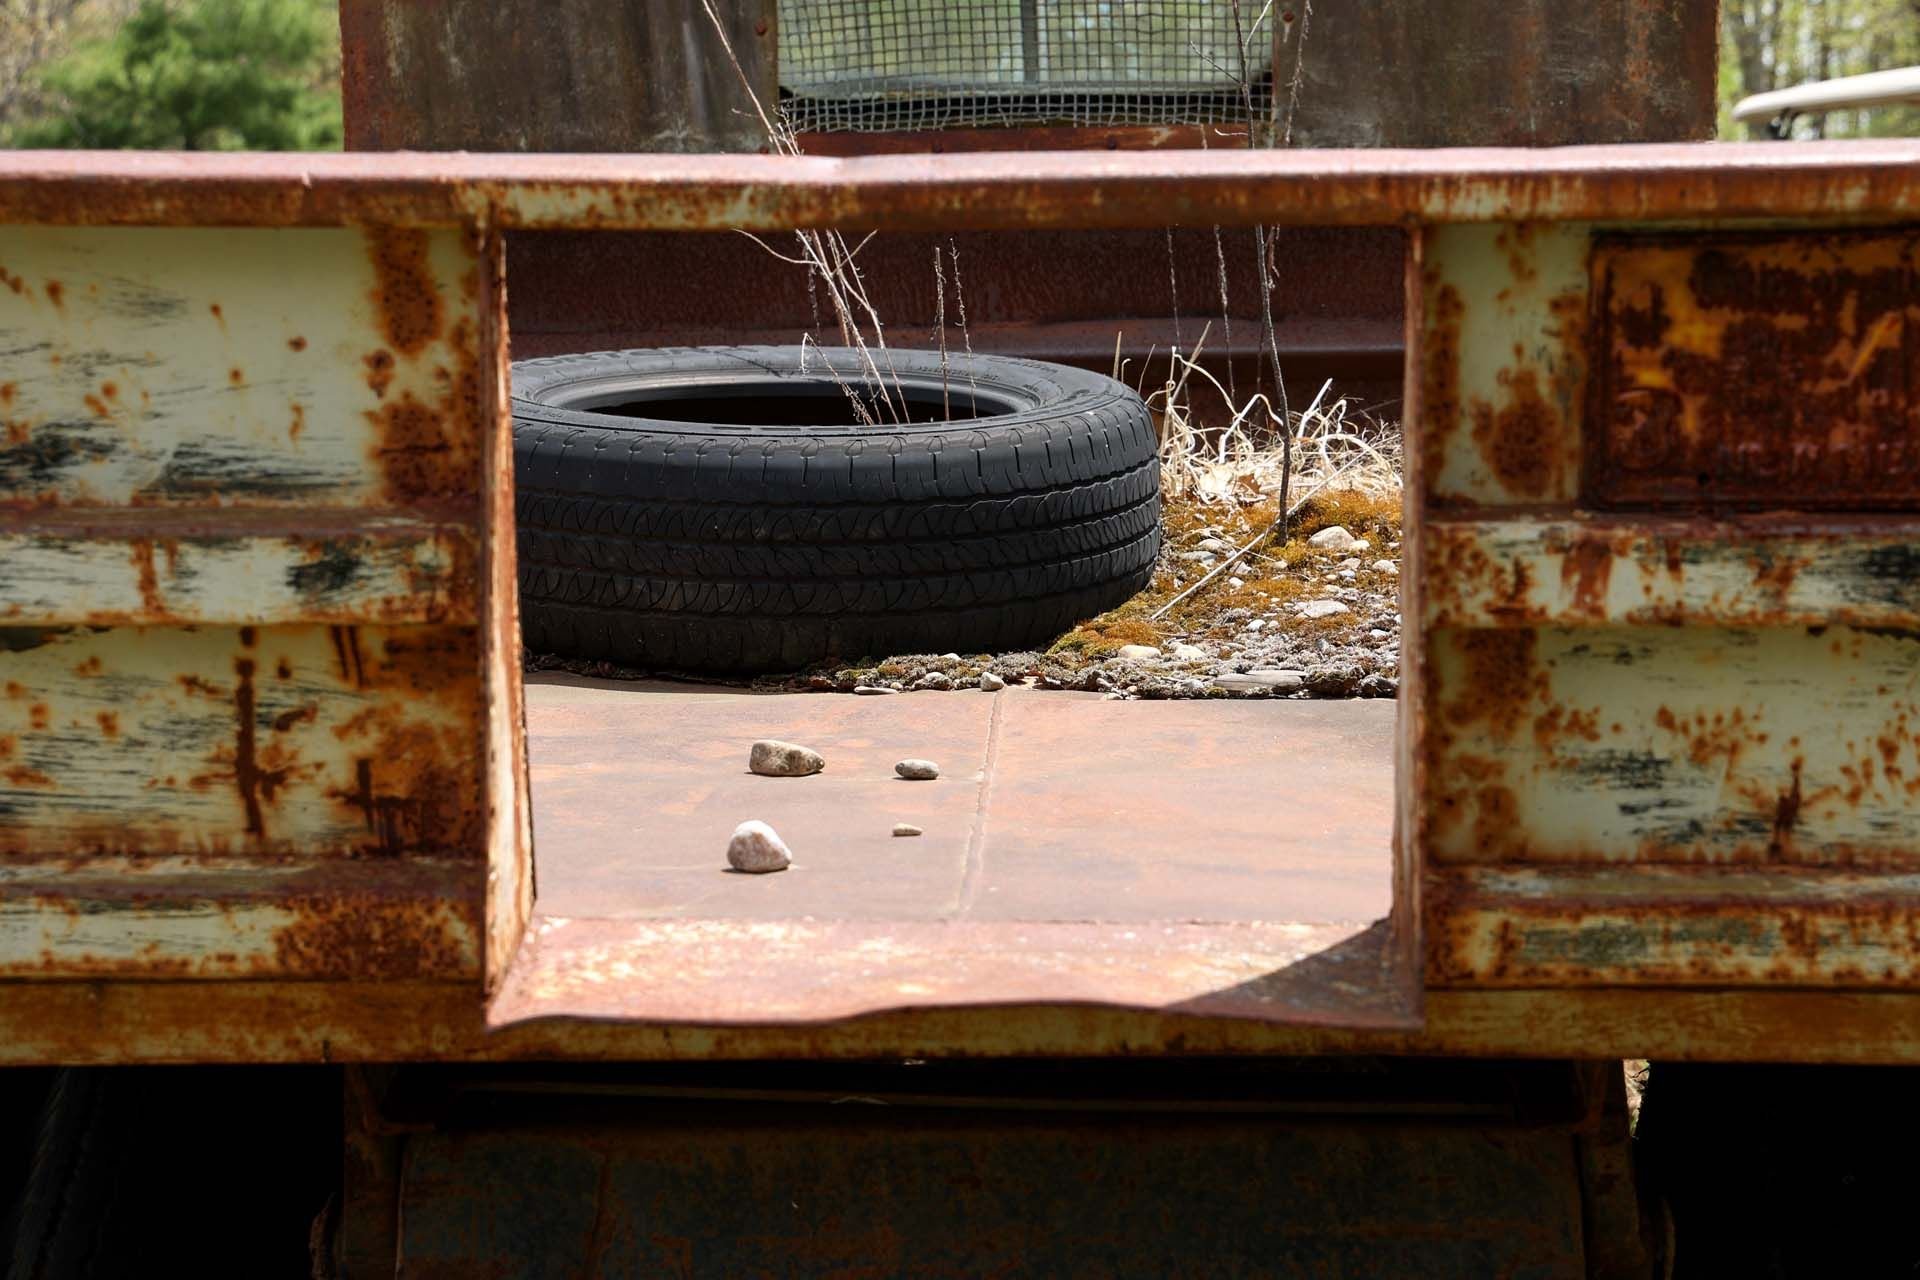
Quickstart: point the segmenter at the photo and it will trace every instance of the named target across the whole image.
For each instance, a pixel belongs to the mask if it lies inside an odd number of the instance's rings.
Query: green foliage
[[[1764,125],[1744,126],[1732,122],[1732,105],[1748,95],[1805,83],[1920,64],[1920,0],[1721,0],[1722,29],[1719,82],[1720,136],[1724,138],[1764,137]],[[1920,136],[1920,108],[1889,106],[1862,110],[1837,111],[1796,121],[1794,137]]]
[[[15,128],[6,140],[12,146],[105,149],[337,150],[342,138],[335,0],[147,0],[111,37],[87,43],[40,73],[47,106],[41,115]]]

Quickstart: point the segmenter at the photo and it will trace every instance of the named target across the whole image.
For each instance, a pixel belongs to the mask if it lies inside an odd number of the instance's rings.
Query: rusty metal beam
[[[1377,225],[1588,220],[1623,222],[1796,218],[1870,221],[1920,217],[1920,141],[1873,140],[1846,142],[1578,147],[1551,150],[1187,151],[860,157],[308,154],[0,152],[0,222],[84,225],[454,225],[489,219],[506,229],[778,230],[814,226],[916,230],[1154,227],[1169,225]]]

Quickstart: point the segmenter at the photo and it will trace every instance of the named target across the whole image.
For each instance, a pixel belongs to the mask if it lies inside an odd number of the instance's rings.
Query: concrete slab
[[[538,675],[527,682],[538,903],[542,915],[628,919],[1009,920],[1371,921],[1389,912],[1393,704],[1385,702],[1115,702],[1092,695],[1035,691],[903,693],[886,697],[777,693]],[[732,827],[750,817],[770,822],[795,850],[794,868],[768,877],[727,874],[723,854]],[[784,737],[823,752],[828,770],[804,779],[756,777],[745,762],[756,737]],[[944,772],[935,782],[900,781],[891,766],[905,755],[935,759]],[[898,820],[923,827],[917,839],[890,836]]]
[[[1411,936],[1382,919],[1391,909],[1392,704],[1376,702],[1109,702],[1095,696],[1021,690],[888,695],[777,694],[704,686],[599,681],[547,674],[526,681],[537,883],[535,917],[488,1012],[492,1026],[549,1018],[719,1025],[828,1022],[888,1009],[1008,1005],[1117,1006],[1170,1013],[1386,1029],[1419,1024],[1418,966]],[[731,874],[723,860],[727,834],[746,817],[770,821],[795,849],[795,867],[766,877]],[[764,735],[802,742],[827,756],[827,772],[804,779],[757,778],[745,767],[751,742]],[[891,766],[905,755],[936,759],[944,773],[933,783],[899,781]],[[894,821],[923,826],[920,838],[891,837]]]

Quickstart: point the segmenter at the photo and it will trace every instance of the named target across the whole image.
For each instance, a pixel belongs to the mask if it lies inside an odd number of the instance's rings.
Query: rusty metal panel
[[[1920,404],[1914,392],[1920,369],[1920,280],[1915,271],[1916,236],[1909,232],[1845,234],[1823,229],[1758,234],[1604,239],[1595,246],[1593,274],[1600,303],[1599,361],[1587,496],[1594,505],[1893,509],[1920,506]]]
[[[1920,909],[1920,876],[1769,868],[1734,876],[1692,868],[1501,868],[1452,869],[1429,876],[1427,898],[1439,908],[1440,922],[1428,932],[1428,981],[1438,986],[1532,987],[1590,983],[1601,977],[1609,984],[1912,986],[1920,981],[1920,953],[1913,945],[1913,922]]]
[[[1426,635],[1434,710],[1429,728],[1428,853],[1438,863],[1737,863],[1770,866],[1920,867],[1920,642],[1907,633],[1831,627],[1747,629],[1690,626],[1675,628],[1436,629]]]
[[[273,628],[33,628],[0,633],[0,851],[13,859],[115,854],[432,855],[479,859],[485,818],[477,641],[473,628],[289,626]]]
[[[1387,4],[1331,4],[1308,9],[1299,46],[1280,45],[1278,65],[1289,75],[1298,56],[1302,80],[1293,117],[1293,145],[1312,147],[1553,147],[1579,143],[1697,141],[1713,137],[1716,121],[1717,5],[1617,3],[1581,5],[1549,0],[1442,0],[1415,6]]]
[[[0,506],[387,506],[475,499],[480,405],[475,388],[477,279],[473,246],[456,230],[9,227],[0,232],[0,348],[11,353],[0,379]]]
[[[592,152],[756,150],[766,143],[765,131],[722,42],[700,5],[682,0],[546,0],[531,4],[481,0],[445,0],[432,4],[394,4],[378,0],[345,0],[340,4],[346,141],[355,150],[438,150]],[[726,42],[753,83],[760,102],[772,105],[779,98],[774,62],[776,4],[771,0],[728,0],[713,7],[727,28]]]
[[[285,980],[470,980],[480,964],[479,884],[471,861],[394,860],[375,863],[262,862],[203,858],[90,858],[61,864],[0,864],[0,978],[226,979],[269,976]]]
[[[91,512],[63,522],[36,519],[30,531],[0,531],[0,622],[13,627],[81,619],[89,624],[270,623],[306,621],[332,623],[477,622],[475,567],[479,553],[477,533],[467,525],[398,518],[364,522],[342,521],[330,533],[320,521],[263,520],[250,528],[226,517],[193,525],[175,521],[155,538],[156,521],[146,510],[124,513]]]
[[[1433,502],[1499,506],[1570,501],[1579,491],[1580,417],[1587,375],[1586,350],[1581,340],[1587,311],[1589,229],[1580,223],[1434,227],[1426,233],[1421,431],[1425,491]]]
[[[1865,517],[1752,516],[1739,519],[1659,516],[1589,518],[1571,515],[1564,519],[1436,520],[1425,538],[1432,573],[1424,613],[1430,626],[1456,628],[1508,627],[1547,622],[1588,625],[1803,626],[1920,628],[1920,529]]]

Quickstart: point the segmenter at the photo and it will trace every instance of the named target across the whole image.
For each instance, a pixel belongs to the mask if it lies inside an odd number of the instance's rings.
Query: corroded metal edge
[[[1894,218],[1920,215],[1920,185],[1912,182],[1920,142],[1874,139],[1854,142],[1640,145],[1556,148],[1312,151],[1230,149],[1117,153],[1044,152],[838,158],[739,155],[283,154],[76,152],[0,152],[0,223],[167,225],[460,225],[494,212],[502,229],[782,230],[798,226],[932,230],[1279,224],[1349,225],[1590,219],[1625,222],[1679,219]]]
[[[473,982],[0,982],[0,1064],[590,1060],[857,1060],[950,1057],[1395,1055],[1903,1064],[1920,1060],[1920,994],[1774,990],[1548,989],[1428,992],[1424,1029],[1385,1032],[1052,1004],[966,1009],[908,1009],[852,1020],[804,1026],[717,1027],[550,1020],[490,1032]]]
[[[726,920],[574,920],[538,917],[487,1013],[491,1026],[554,1018],[707,1024],[819,1023],[905,1007],[987,1006],[1050,1003],[1152,1009],[1226,1018],[1289,1021],[1331,1026],[1411,1029],[1419,1024],[1410,981],[1395,981],[1403,948],[1385,924],[1269,923],[934,922],[900,923]]]

